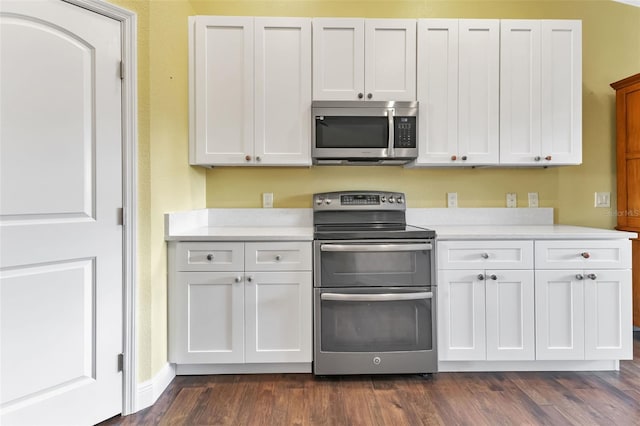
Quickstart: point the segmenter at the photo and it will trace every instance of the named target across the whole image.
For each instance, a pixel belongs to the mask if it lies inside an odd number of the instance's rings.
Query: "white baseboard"
[[[152,379],[138,384],[135,408],[135,412],[142,410],[153,405],[175,377],[175,369],[173,364],[167,363]]]

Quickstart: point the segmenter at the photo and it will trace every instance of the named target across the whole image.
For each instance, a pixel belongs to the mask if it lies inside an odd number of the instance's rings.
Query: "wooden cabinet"
[[[631,294],[631,275],[630,242],[626,240],[600,241],[576,241],[538,241],[535,246],[536,272],[535,294],[536,304],[536,359],[547,360],[581,360],[632,359]]]
[[[420,111],[419,156],[414,165],[455,166],[492,165],[498,164],[499,156],[499,76],[500,20],[420,19],[418,23],[417,97]]]
[[[416,97],[416,21],[409,19],[363,19],[341,18],[315,18],[313,22],[313,100],[415,101]]]
[[[447,241],[438,243],[438,294],[439,358],[444,361],[496,360],[533,360],[535,355],[534,324],[533,242],[529,241]]]
[[[189,18],[190,26],[190,163],[196,165],[228,165],[273,166],[310,165],[311,41],[311,20],[307,18],[272,18],[196,16]]]
[[[557,165],[580,164],[582,160],[582,97],[581,77],[582,67],[581,36],[581,22],[573,20],[500,20],[500,164],[511,165]]]
[[[312,301],[311,244],[307,242],[259,242],[254,243],[232,242],[181,242],[170,244],[169,317],[169,361],[180,364],[310,363],[312,342]]]
[[[616,103],[617,179],[617,229],[640,233],[640,73],[613,83],[611,87],[616,90]],[[635,240],[633,244],[633,324],[640,328],[640,240]]]

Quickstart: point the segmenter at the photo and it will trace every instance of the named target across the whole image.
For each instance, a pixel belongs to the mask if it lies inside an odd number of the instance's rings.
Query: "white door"
[[[486,324],[487,360],[535,360],[534,286],[533,270],[488,270],[485,275],[486,281]]]
[[[485,315],[485,281],[479,279],[480,274],[484,277],[484,270],[439,270],[438,305],[438,342],[440,359],[444,361],[461,361],[486,360]]]
[[[191,104],[193,120],[190,126],[196,140],[191,142],[190,164],[220,165],[231,164],[240,165],[253,163],[254,117],[254,74],[253,27],[254,17],[244,17],[198,16],[190,19],[192,34],[192,56],[190,60],[191,86]]]
[[[498,164],[499,158],[499,20],[482,20],[464,19],[459,21],[459,67],[458,140],[459,154],[463,164]]]
[[[365,24],[365,99],[376,101],[416,101],[416,20],[410,19],[366,19]]]
[[[311,362],[312,354],[312,280],[310,271],[284,271],[280,272],[247,272],[245,287],[246,353],[245,358],[247,363]]]
[[[584,344],[585,338],[584,282],[579,277],[584,273],[580,270],[546,270],[535,272],[535,305],[536,337],[536,360],[582,360],[585,356]]]
[[[256,164],[275,165],[311,165],[310,146],[311,126],[311,20],[307,18],[262,18],[255,18],[255,146],[254,151]]]
[[[0,374],[1,424],[93,424],[122,412],[122,375],[117,360],[123,344],[123,231],[120,219],[122,204],[122,166],[121,81],[119,75],[121,55],[121,31],[120,22],[61,1],[45,0],[34,2],[2,2],[0,6],[1,126],[0,226],[1,238],[0,278],[1,345]]]
[[[456,161],[458,152],[458,19],[422,19],[418,21],[417,64],[417,97],[419,104],[419,155],[416,164],[450,164]]]
[[[312,21],[313,29],[313,100],[364,100],[364,20],[352,18],[317,18]]]

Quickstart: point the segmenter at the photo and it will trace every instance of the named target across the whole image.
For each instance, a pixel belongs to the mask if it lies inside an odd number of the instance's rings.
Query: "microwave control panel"
[[[416,116],[410,117],[400,116],[402,117],[394,117],[394,148],[416,148],[417,144],[416,137],[417,134],[416,129]]]

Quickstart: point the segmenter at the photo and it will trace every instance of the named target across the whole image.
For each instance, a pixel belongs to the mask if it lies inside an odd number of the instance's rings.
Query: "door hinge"
[[[124,367],[124,354],[120,353],[117,357],[117,370],[118,372],[122,372]]]
[[[124,62],[122,61],[120,61],[119,71],[120,75],[120,79],[123,80],[124,80],[125,76],[125,71]]]

